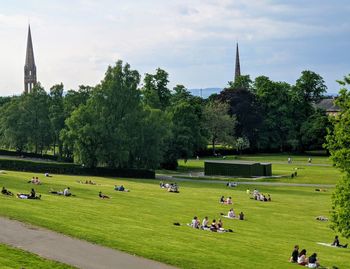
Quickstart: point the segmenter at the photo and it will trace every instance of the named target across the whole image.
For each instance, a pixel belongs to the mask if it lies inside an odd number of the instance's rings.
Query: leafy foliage
[[[335,166],[341,169],[344,173],[342,180],[338,183],[335,191],[332,197],[333,208],[332,215],[333,229],[341,233],[344,237],[349,238],[350,236],[350,93],[346,86],[350,84],[350,75],[340,82],[340,83],[344,88],[340,90],[340,94],[335,103],[341,108],[341,113],[336,117],[332,118],[332,122],[334,129],[329,129],[329,133],[327,136],[327,143],[325,145],[331,154],[331,158]]]

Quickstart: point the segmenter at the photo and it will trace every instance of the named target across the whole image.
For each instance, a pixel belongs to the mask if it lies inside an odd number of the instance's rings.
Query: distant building
[[[34,57],[33,46],[32,42],[30,25],[29,24],[28,31],[27,44],[24,71],[24,93],[26,93],[31,92],[33,88],[37,82],[36,67]]]
[[[335,99],[337,98],[326,98],[322,100],[314,106],[317,106],[315,107],[321,109],[325,111],[327,115],[335,116],[336,115],[341,111],[339,107],[336,105],[335,104]]]

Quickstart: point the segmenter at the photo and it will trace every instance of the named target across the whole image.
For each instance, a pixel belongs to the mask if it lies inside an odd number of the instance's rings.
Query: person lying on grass
[[[30,183],[37,185],[40,185],[41,183],[41,181],[37,178],[39,177],[33,177],[32,179],[27,182]]]
[[[41,195],[37,196],[35,191],[32,187],[30,194],[28,194],[18,193],[17,196],[19,199],[41,199]]]
[[[125,189],[125,187],[123,185],[119,186],[115,185],[114,190],[119,191],[125,192],[129,192],[131,190]]]
[[[102,194],[101,190],[99,193],[99,197],[102,199],[109,199],[110,197],[106,195]]]
[[[339,240],[338,235],[336,235],[332,244],[332,246],[334,246],[342,248],[347,248],[348,244],[342,245],[340,244]]]
[[[63,190],[65,191],[55,191],[53,190],[49,191],[49,193],[54,194],[66,196],[69,197],[67,196],[72,196],[71,192],[70,191],[70,187],[68,187]]]
[[[2,189],[1,193],[4,195],[13,196],[13,193],[9,191],[4,187],[2,187]]]
[[[170,184],[169,188],[167,190],[168,192],[179,193],[179,190],[177,189],[179,189],[176,183],[172,183],[174,184]]]

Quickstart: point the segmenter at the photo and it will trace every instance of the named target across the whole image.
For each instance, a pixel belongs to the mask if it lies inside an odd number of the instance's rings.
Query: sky
[[[167,0],[61,0],[57,1],[51,0],[1,0],[0,5],[0,96],[19,94],[23,92],[23,78],[28,22],[31,26],[32,36],[38,79],[47,91],[52,85],[63,82],[65,89],[77,89],[79,85],[96,85],[102,80],[108,65],[112,65],[119,59],[129,63],[132,69],[138,70],[143,77],[145,73],[154,73],[158,67],[169,72],[170,88],[180,83],[190,89],[195,88],[224,87],[233,79],[235,63],[235,45],[239,43],[242,75],[250,75],[252,79],[263,74],[275,81],[284,81],[294,84],[303,70],[312,70],[323,77],[330,93],[338,93],[339,87],[336,81],[350,73],[350,15],[350,0],[290,0]]]

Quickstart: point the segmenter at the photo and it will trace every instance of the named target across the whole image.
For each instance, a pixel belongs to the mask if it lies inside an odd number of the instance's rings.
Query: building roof
[[[335,98],[325,98],[327,99],[323,99],[318,103],[316,104],[316,108],[319,108],[325,110],[327,112],[340,112],[340,108],[339,107],[335,105]]]

